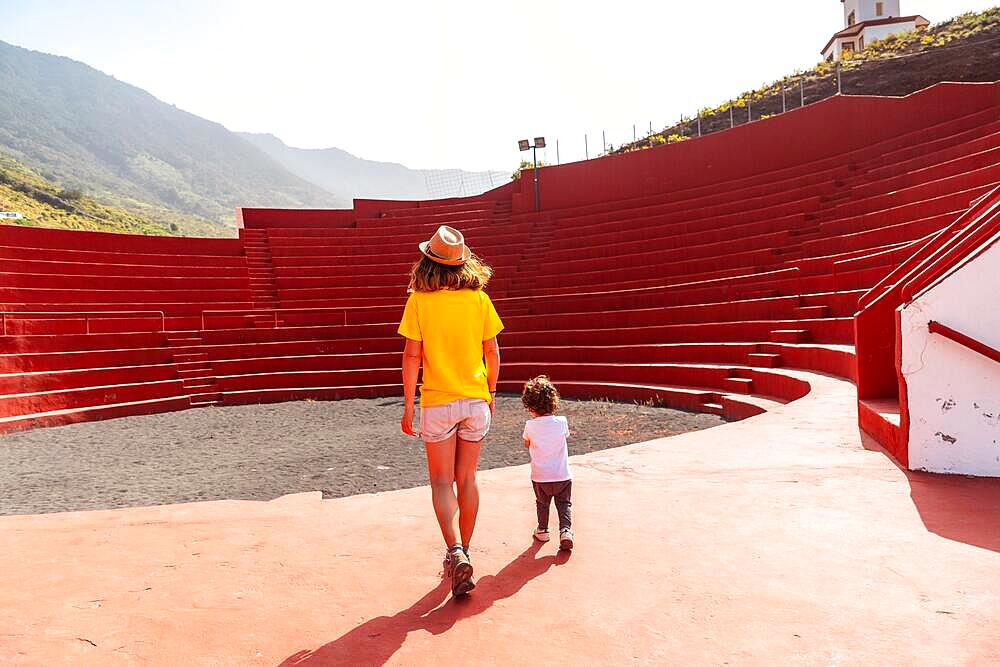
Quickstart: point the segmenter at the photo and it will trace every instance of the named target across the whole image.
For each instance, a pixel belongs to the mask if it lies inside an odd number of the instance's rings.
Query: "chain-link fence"
[[[482,172],[465,172],[454,168],[444,170],[428,170],[424,172],[424,178],[427,191],[430,198],[435,199],[478,195],[510,181],[510,174],[496,171]]]

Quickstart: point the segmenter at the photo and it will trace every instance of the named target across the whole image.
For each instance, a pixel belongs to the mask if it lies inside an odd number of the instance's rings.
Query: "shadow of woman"
[[[422,630],[436,635],[446,632],[460,620],[483,612],[499,600],[513,596],[531,580],[541,575],[554,565],[560,565],[568,561],[571,552],[560,551],[557,555],[535,558],[542,544],[535,542],[495,574],[481,577],[474,592],[466,598],[449,597],[449,582],[444,580],[409,607],[391,616],[376,617],[349,631],[340,637],[314,650],[301,650],[285,659],[279,667],[342,665],[384,665],[402,645],[411,631]]]

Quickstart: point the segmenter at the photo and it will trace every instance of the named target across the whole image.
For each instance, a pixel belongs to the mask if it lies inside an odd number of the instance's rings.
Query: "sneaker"
[[[534,530],[533,534],[533,538],[541,542],[546,542],[550,540],[550,537],[548,529],[539,527]]]
[[[443,578],[451,578],[452,576],[454,565],[450,556],[450,549],[446,549],[443,560],[442,571]],[[468,556],[468,551],[465,547],[461,547],[467,558]]]
[[[560,530],[560,550],[572,550],[574,545],[573,538],[573,532],[568,528]]]
[[[447,565],[445,570],[451,578],[452,582],[452,594],[455,596],[465,596],[476,586],[472,578],[473,570],[470,559],[463,549],[459,548],[454,548],[448,551],[448,557],[449,565]]]

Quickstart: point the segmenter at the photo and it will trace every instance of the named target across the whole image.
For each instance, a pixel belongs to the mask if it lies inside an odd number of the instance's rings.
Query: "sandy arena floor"
[[[0,515],[103,509],[224,499],[269,500],[291,493],[321,490],[325,498],[399,489],[427,484],[423,445],[399,433],[402,399],[355,400],[331,402],[307,401],[269,405],[214,408],[126,418],[31,431],[0,437]],[[724,422],[716,416],[636,405],[565,400],[561,411],[571,424],[570,454],[580,454],[715,426]],[[481,453],[480,470],[523,464],[529,460],[520,442],[525,413],[517,396],[500,396],[493,428]]]

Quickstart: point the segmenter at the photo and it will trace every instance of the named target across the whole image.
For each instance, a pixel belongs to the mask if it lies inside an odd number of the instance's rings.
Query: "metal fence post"
[[[701,137],[702,135],[701,121],[700,110],[697,113],[697,128],[698,136]]]
[[[584,137],[585,147],[585,159],[589,160],[589,151],[587,134],[585,133]]]
[[[560,156],[559,141],[557,138],[556,143],[557,163],[557,165],[561,165]]]
[[[842,90],[841,85],[841,67],[839,63],[836,66],[836,71],[837,93],[841,94]]]
[[[804,77],[800,77],[800,107],[803,107],[805,103],[804,88]]]
[[[604,153],[608,153],[608,146],[606,140],[606,134],[605,130],[602,130],[602,149]]]
[[[782,107],[782,113],[785,113],[787,111],[787,107],[785,89],[785,83],[783,79],[781,83]]]
[[[748,123],[752,122],[752,118],[751,107],[752,100],[750,96],[747,99]]]
[[[730,100],[730,104],[729,111],[731,128],[733,128],[735,124],[734,123],[734,119],[733,102],[734,101]]]

